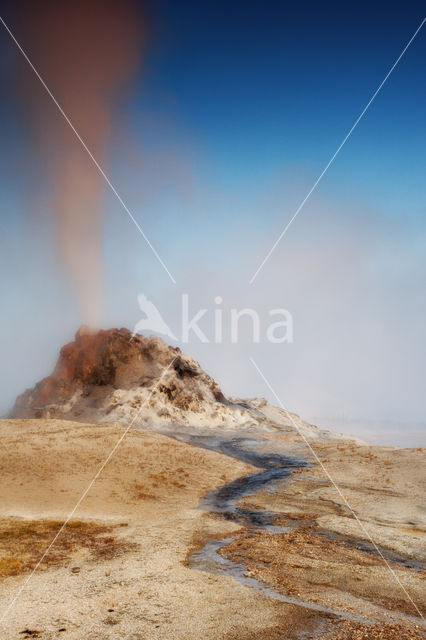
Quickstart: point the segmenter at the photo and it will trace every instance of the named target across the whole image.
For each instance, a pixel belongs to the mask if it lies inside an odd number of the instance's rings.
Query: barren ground
[[[332,443],[316,442],[313,446],[320,460],[342,492],[343,497],[330,482],[319,464],[294,472],[290,480],[271,491],[261,491],[240,501],[245,508],[267,509],[281,514],[274,522],[291,530],[278,533],[245,530],[238,532],[232,544],[221,550],[222,554],[249,567],[249,576],[256,577],[280,593],[297,597],[303,600],[382,620],[376,629],[350,623],[337,623],[339,638],[405,638],[423,637],[421,619],[411,625],[404,615],[420,618],[416,605],[424,615],[425,577],[425,555],[424,483],[425,451],[421,449],[411,450],[362,446],[350,442]],[[396,620],[401,612],[402,625],[388,622],[394,613]],[[388,567],[372,544],[372,539],[388,562]],[[359,523],[345,503],[343,495],[358,517]],[[335,637],[330,631],[320,637]]]
[[[422,638],[421,630],[415,623],[390,621],[368,628],[307,610],[299,606],[276,601],[226,576],[209,574],[185,566],[189,551],[211,537],[220,538],[241,530],[225,553],[238,556],[256,576],[285,594],[295,590],[303,598],[329,603],[350,611],[363,606],[368,612],[384,606],[401,614],[416,614],[377,557],[356,549],[349,537],[359,540],[363,535],[317,467],[306,469],[272,493],[264,491],[244,500],[281,513],[282,524],[298,522],[300,529],[287,533],[272,534],[254,533],[197,509],[198,501],[207,492],[238,477],[258,471],[251,466],[214,452],[198,449],[156,434],[130,430],[51,550],[32,576],[38,561],[123,431],[113,425],[92,425],[56,420],[1,420],[0,425],[0,554],[1,640],[28,638],[84,640],[212,639],[237,640],[293,638],[355,639],[362,638]],[[341,443],[318,444],[331,472],[379,544],[414,561],[419,556],[424,537],[419,507],[422,452],[364,448]],[[391,565],[415,601],[421,605],[422,574],[397,564]],[[320,528],[347,536],[335,543],[312,535]]]
[[[48,539],[53,537],[59,522],[64,520],[123,431],[110,425],[91,425],[53,420],[3,420],[0,424],[1,505],[2,535],[15,526],[18,536],[15,572],[1,579],[0,591],[4,616],[0,638],[9,640],[27,637],[85,639],[217,638],[240,633],[252,634],[276,626],[284,613],[283,607],[226,577],[214,576],[185,567],[185,558],[193,536],[224,535],[235,529],[235,525],[212,519],[197,508],[199,498],[214,487],[253,471],[250,466],[212,452],[196,449],[159,435],[130,431],[76,513],[75,519],[81,535],[73,537],[75,545],[69,548],[69,532],[65,532],[8,612],[7,606],[24,584],[36,559],[42,555]],[[93,549],[93,538],[113,537],[116,550],[104,555]],[[297,628],[306,625],[297,608],[287,614],[285,624]],[[34,541],[33,549],[28,558],[28,525],[43,534]],[[4,561],[9,555],[1,548]]]

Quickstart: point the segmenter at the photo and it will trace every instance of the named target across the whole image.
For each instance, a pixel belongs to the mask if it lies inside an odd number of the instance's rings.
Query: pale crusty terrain
[[[256,473],[260,470],[218,453],[193,447],[155,433],[130,430],[27,585],[24,581],[124,431],[113,424],[89,424],[52,419],[0,420],[0,558],[1,640],[27,638],[85,640],[183,640],[291,640],[296,638],[417,640],[423,637],[416,612],[378,557],[355,548],[365,535],[315,461],[270,491],[262,491],[242,501],[246,507],[264,508],[281,514],[275,524],[299,526],[288,532],[255,532],[196,509],[200,498],[213,489],[243,475]],[[421,513],[421,482],[424,451],[359,446],[352,442],[315,441],[315,450],[377,543],[414,561],[420,560],[424,534]],[[199,571],[187,566],[188,553],[209,538],[226,537],[231,533],[237,537],[222,553],[248,566],[248,575],[256,577],[279,593],[378,621],[373,626],[332,616],[273,599],[229,577]],[[425,575],[392,562],[392,567],[415,602],[421,606]],[[280,442],[309,457],[297,434],[265,432],[265,445],[272,449]],[[329,534],[346,533],[345,539],[334,541],[313,535],[321,530]],[[7,553],[8,544],[17,557],[13,563]]]
[[[133,334],[127,329],[113,329],[88,332],[85,326],[76,333],[75,340],[62,347],[54,372],[18,397],[10,416],[14,418],[31,418],[64,419],[88,423],[118,423],[125,427],[130,423],[153,430],[162,430],[166,425],[173,428],[176,424],[198,428],[245,429],[260,429],[265,432],[284,431],[294,434],[294,425],[309,438],[334,438],[339,437],[307,423],[298,416],[272,406],[261,398],[243,399],[226,397],[215,380],[203,371],[199,363],[176,347],[172,347],[156,336],[145,337]]]
[[[375,635],[372,629],[364,635],[347,636],[373,638],[420,637],[422,627],[419,609],[424,615],[424,597],[426,590],[426,572],[418,570],[426,561],[424,502],[426,450],[360,446],[353,442],[329,443],[316,441],[313,447],[324,468],[312,458],[312,466],[296,471],[289,480],[271,492],[262,490],[242,500],[241,504],[250,509],[268,509],[280,515],[275,523],[292,529],[278,533],[252,532],[242,531],[222,553],[250,567],[250,575],[262,580],[280,593],[349,612],[381,616],[380,609],[417,618],[412,625],[390,628]],[[363,543],[370,544],[372,538],[388,562],[388,567],[375,549],[366,550]],[[341,492],[331,483],[324,470],[328,472]]]
[[[421,607],[425,573],[415,569],[424,557],[424,522],[422,510],[424,451],[364,446],[320,429],[260,399],[226,398],[217,383],[190,356],[154,337],[133,336],[126,328],[92,332],[82,327],[71,342],[61,349],[54,372],[18,397],[10,420],[0,420],[0,640],[27,638],[83,640],[232,640],[318,638],[330,640],[418,640],[421,636],[419,613],[410,598]],[[393,575],[378,555],[362,549],[369,537],[356,521],[343,496],[388,558]],[[309,440],[344,495],[340,494],[305,443]],[[210,538],[229,539],[218,543],[222,556],[206,553],[205,544]],[[207,509],[216,507],[214,495],[226,513],[214,515],[197,508],[200,502]],[[183,443],[194,442],[228,452],[228,456]],[[232,511],[239,495],[246,495],[241,512]],[[279,528],[259,529],[259,523],[270,521]],[[256,468],[239,460],[267,466],[265,474]],[[282,480],[288,460],[292,476]],[[217,492],[212,491],[238,478],[238,482]],[[264,490],[251,495],[243,492],[254,491],[263,481]],[[220,562],[226,573],[216,572]],[[302,469],[302,458],[311,465]],[[183,441],[167,438],[167,432]],[[282,478],[274,485],[267,480]]]
[[[317,462],[308,450],[311,466],[294,473],[291,479],[272,493],[262,491],[244,500],[245,505],[259,504],[278,513],[314,518],[317,525],[327,530],[369,541],[368,533],[376,543],[414,561],[426,561],[426,508],[425,501],[426,479],[425,475],[426,461],[426,449],[407,449],[360,445],[349,440],[342,442],[322,442],[318,440],[311,444],[323,467]],[[362,528],[345,502],[344,498],[363,524]],[[327,476],[327,472],[341,492],[340,494]]]
[[[160,435],[130,431],[74,515],[73,520],[112,526],[112,533],[118,542],[132,544],[114,557],[95,556],[83,545],[72,546],[65,561],[51,565],[49,555],[20,594],[29,572],[0,579],[1,612],[5,614],[0,627],[0,639],[7,640],[29,637],[81,640],[113,639],[119,640],[260,637],[267,637],[268,629],[290,629],[288,637],[297,629],[310,627],[310,615],[299,608],[275,602],[225,576],[217,576],[187,568],[185,559],[195,537],[212,535],[223,536],[236,529],[235,525],[211,518],[197,508],[199,498],[214,487],[254,471],[252,467],[216,453],[193,448]],[[3,523],[37,522],[42,519],[60,521],[65,519],[122,433],[121,429],[111,425],[90,425],[57,420],[29,420],[0,420],[0,515]],[[7,606],[18,593],[17,599],[9,611]],[[73,567],[79,567],[79,573],[72,573]],[[62,545],[60,536],[54,547]]]

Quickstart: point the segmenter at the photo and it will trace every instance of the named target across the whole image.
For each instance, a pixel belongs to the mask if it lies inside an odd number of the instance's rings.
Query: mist
[[[108,155],[108,145],[119,105],[137,71],[145,38],[145,30],[137,5],[131,0],[119,3],[101,0],[88,3],[81,1],[60,3],[45,0],[37,3],[26,3],[23,13],[22,34],[29,57],[59,104],[99,165],[106,168]],[[108,187],[102,175],[68,123],[31,69],[26,65],[17,79],[21,83],[33,136],[37,161],[44,169],[50,195],[47,205],[54,219],[56,254],[71,284],[83,323],[96,327],[101,325],[103,280],[102,235],[104,195]]]
[[[141,81],[140,60],[149,57],[148,29],[132,3],[68,4],[43,3],[41,12],[28,12],[21,33],[33,60],[61,104],[171,270],[178,284],[173,285],[126,216],[77,139],[37,80],[21,60],[12,89],[28,97],[23,118],[31,133],[31,145],[21,143],[30,164],[41,165],[42,176],[33,199],[43,196],[49,216],[37,206],[21,202],[17,194],[28,188],[28,171],[15,171],[15,190],[4,207],[8,236],[2,242],[3,337],[2,364],[5,382],[0,391],[0,410],[8,412],[17,394],[51,372],[61,346],[72,339],[80,324],[133,328],[141,316],[136,297],[142,292],[156,305],[176,336],[180,335],[182,293],[188,294],[191,309],[208,308],[200,327],[213,337],[214,297],[221,296],[224,318],[234,309],[253,308],[265,324],[270,309],[285,308],[293,315],[294,343],[275,345],[264,339],[253,345],[250,324],[241,325],[239,344],[232,344],[225,321],[223,342],[203,344],[192,334],[188,344],[176,344],[201,362],[202,367],[219,382],[225,394],[242,397],[263,396],[277,403],[248,359],[252,355],[287,408],[322,426],[357,433],[368,440],[419,446],[424,422],[423,382],[426,374],[425,298],[426,258],[425,211],[415,198],[390,206],[385,194],[374,198],[351,167],[342,153],[251,286],[250,279],[318,175],[317,164],[289,159],[273,169],[243,173],[244,160],[217,167],[192,121],[185,119],[170,96],[153,87],[131,107],[124,101],[131,87]],[[41,23],[50,26],[40,41]],[[77,18],[85,11],[83,32]],[[64,19],[68,28],[54,28]],[[100,29],[96,16],[104,14]],[[227,127],[226,142],[232,133]]]

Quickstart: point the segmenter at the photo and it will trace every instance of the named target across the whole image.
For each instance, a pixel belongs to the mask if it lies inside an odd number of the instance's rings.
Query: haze
[[[18,393],[52,371],[60,346],[69,341],[81,323],[133,327],[141,315],[136,299],[140,291],[155,303],[175,333],[179,326],[181,293],[188,293],[192,309],[209,308],[203,325],[210,333],[216,295],[223,297],[222,309],[252,307],[262,315],[279,306],[288,309],[294,317],[294,344],[251,344],[249,326],[238,343],[202,344],[194,337],[182,349],[193,355],[228,395],[273,397],[248,359],[253,355],[286,407],[326,427],[353,432],[371,441],[420,447],[425,424],[424,385],[426,371],[425,298],[426,262],[425,176],[426,92],[424,80],[426,32],[421,32],[254,283],[248,281],[423,18],[420,3],[411,3],[403,12],[374,3],[351,12],[311,3],[289,13],[284,5],[270,5],[267,12],[263,3],[181,3],[162,2],[151,5],[121,3],[117,19],[123,30],[111,30],[112,46],[119,47],[122,38],[132,45],[114,79],[89,92],[78,70],[86,66],[83,57],[67,56],[64,22],[57,16],[55,38],[45,40],[41,56],[12,3],[3,15],[53,91],[58,90],[64,110],[81,123],[88,98],[96,102],[81,134],[90,138],[106,173],[177,281],[174,285],[122,207],[88,158],[5,30],[1,30],[2,134],[1,244],[2,342],[0,409],[6,413]],[[71,219],[83,218],[70,243],[58,244],[58,218],[69,208]],[[74,181],[60,183],[61,162],[76,157]],[[33,24],[32,36],[44,36],[43,26]],[[99,140],[93,133],[95,121],[102,130]],[[108,12],[109,3],[99,3],[99,11]],[[98,98],[105,121],[99,122]],[[50,70],[47,59],[59,62]]]

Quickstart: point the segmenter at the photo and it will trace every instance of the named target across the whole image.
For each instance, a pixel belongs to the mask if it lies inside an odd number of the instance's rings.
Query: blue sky
[[[156,50],[148,67],[148,81],[144,78],[139,98],[147,94],[154,109],[174,110],[181,126],[186,127],[207,158],[207,170],[228,187],[247,190],[253,179],[258,184],[268,180],[272,172],[297,163],[316,169],[323,166],[363,107],[423,17],[420,4],[398,5],[363,3],[355,5],[336,3],[328,6],[302,3],[298,9],[286,3],[170,3],[162,13],[168,18],[162,26],[163,39],[170,43]],[[353,176],[370,196],[386,198],[394,178],[399,175],[419,192],[425,165],[422,143],[424,139],[426,90],[424,84],[425,39],[420,37],[401,63],[399,69],[350,143],[350,152],[344,154],[329,180],[348,180]]]
[[[424,410],[420,381],[425,378],[424,293],[426,269],[425,175],[426,103],[426,32],[423,28],[252,288],[247,282],[425,15],[421,3],[369,3],[203,2],[157,2],[147,9],[148,36],[140,70],[120,100],[108,143],[107,173],[175,276],[178,284],[174,287],[106,187],[104,195],[105,220],[101,239],[104,269],[103,325],[132,326],[138,319],[136,293],[144,290],[176,324],[181,291],[192,293],[194,305],[211,303],[215,295],[223,295],[228,306],[288,307],[294,314],[297,340],[286,350],[272,350],[270,345],[256,347],[258,358],[287,405],[309,417],[345,415],[357,419],[423,422]],[[5,31],[0,34],[2,101],[0,116],[3,142],[1,168],[2,266],[4,367],[7,378],[0,404],[5,411],[19,391],[50,371],[60,345],[70,339],[81,320],[67,276],[57,257],[48,200],[51,187],[31,132],[31,118],[17,79],[30,73]],[[246,362],[252,345],[203,346],[195,342],[186,348],[233,394],[267,395],[262,383]],[[4,15],[19,36],[22,17],[13,7]],[[45,98],[49,118],[60,117]]]

